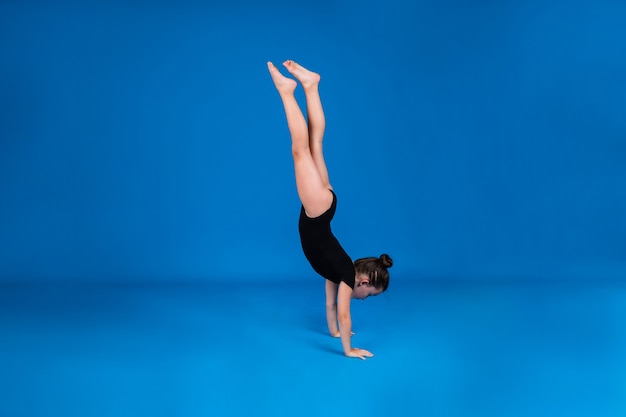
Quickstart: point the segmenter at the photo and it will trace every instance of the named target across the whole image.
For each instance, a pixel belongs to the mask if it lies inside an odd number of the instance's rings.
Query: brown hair
[[[382,254],[379,258],[373,257],[361,258],[355,261],[354,263],[356,275],[360,274],[365,275],[369,278],[369,282],[374,288],[381,289],[384,291],[388,288],[389,282],[389,277],[388,268],[392,267],[393,263],[392,259],[386,254]]]

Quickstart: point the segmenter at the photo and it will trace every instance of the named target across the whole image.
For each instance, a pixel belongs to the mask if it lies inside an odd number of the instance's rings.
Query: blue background
[[[280,104],[264,62],[295,59],[322,74],[321,90],[327,116],[326,155],[332,181],[341,201],[334,228],[352,258],[388,253],[394,256],[396,277],[614,279],[626,277],[626,116],[626,5],[622,2],[519,2],[397,1],[382,2],[132,2],[71,3],[3,2],[0,8],[1,95],[0,152],[0,277],[4,280],[126,280],[307,279],[312,275],[299,247],[296,226],[299,204],[294,184],[288,133]]]
[[[624,1],[308,1],[176,1],[146,2],[0,1],[0,417],[219,416],[386,416],[415,415],[451,417],[623,417],[626,413],[626,24]],[[327,336],[322,279],[312,271],[301,252],[296,225],[300,206],[295,188],[289,137],[281,104],[266,68],[266,61],[296,60],[322,74],[321,91],[327,117],[326,158],[340,205],[332,227],[353,258],[388,252],[395,260],[390,288],[382,297],[352,304],[353,344],[377,355],[365,362],[344,357],[339,341]]]

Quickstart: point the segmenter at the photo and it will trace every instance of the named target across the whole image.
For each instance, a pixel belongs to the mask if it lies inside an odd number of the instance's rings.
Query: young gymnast
[[[392,259],[385,253],[378,258],[372,257],[359,259],[353,263],[332,233],[330,224],[336,209],[336,196],[329,182],[327,169],[323,158],[322,143],[325,127],[325,118],[318,89],[320,76],[289,59],[282,64],[302,85],[305,91],[308,124],[300,109],[294,95],[297,84],[295,80],[283,76],[271,62],[266,63],[272,78],[282,100],[292,141],[292,154],[294,162],[297,190],[302,204],[299,221],[299,229],[302,246],[305,255],[314,270],[326,279],[326,312],[329,332],[334,337],[340,337],[345,356],[363,359],[374,356],[370,351],[351,347],[352,328],[350,310],[350,303],[352,298],[362,299],[379,294],[387,289],[389,281],[388,268],[392,267]]]

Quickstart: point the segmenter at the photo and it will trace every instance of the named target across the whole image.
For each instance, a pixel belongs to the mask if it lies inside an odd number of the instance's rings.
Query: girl
[[[326,279],[326,310],[329,333],[334,337],[340,337],[345,355],[363,359],[374,356],[370,351],[351,347],[351,328],[350,303],[352,298],[364,299],[372,295],[378,295],[387,289],[389,280],[388,268],[392,266],[392,260],[386,253],[377,258],[362,258],[353,263],[332,233],[330,224],[336,209],[336,196],[329,182],[328,175],[322,152],[322,142],[325,126],[325,119],[318,90],[320,76],[289,59],[282,64],[303,86],[306,98],[308,125],[297,103],[294,94],[297,84],[295,80],[283,76],[271,62],[267,63],[269,71],[282,100],[291,137],[297,189],[302,205],[299,221],[299,230],[303,251],[314,270]]]

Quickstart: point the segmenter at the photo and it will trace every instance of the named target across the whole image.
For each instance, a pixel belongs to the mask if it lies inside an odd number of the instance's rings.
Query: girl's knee
[[[296,160],[303,158],[311,158],[311,152],[309,147],[307,146],[293,146],[292,149],[292,155],[295,161]]]

